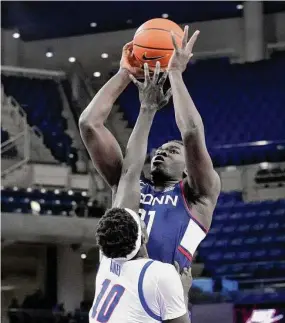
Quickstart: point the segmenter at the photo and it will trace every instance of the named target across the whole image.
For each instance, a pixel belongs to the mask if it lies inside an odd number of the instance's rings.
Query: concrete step
[[[26,163],[26,165],[22,166],[11,173],[1,178],[1,185],[4,186],[18,186],[20,185],[24,187],[27,185],[29,172],[29,167]]]

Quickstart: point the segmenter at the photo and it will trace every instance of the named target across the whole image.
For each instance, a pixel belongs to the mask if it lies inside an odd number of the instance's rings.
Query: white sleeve
[[[182,285],[180,278],[173,265],[167,264],[163,264],[163,267],[160,273],[157,286],[157,297],[158,297],[157,301],[160,309],[160,313],[162,320],[168,320],[177,318],[185,315],[187,311],[184,298],[184,293]]]

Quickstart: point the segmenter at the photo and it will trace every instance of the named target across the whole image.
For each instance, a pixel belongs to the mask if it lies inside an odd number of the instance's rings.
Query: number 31
[[[150,234],[150,233],[153,223],[156,212],[157,211],[151,211],[145,212],[147,211],[143,209],[139,209],[139,213],[141,216],[141,218],[146,224],[147,232],[149,236]],[[147,214],[149,215],[149,219],[147,223],[146,222],[145,219]]]

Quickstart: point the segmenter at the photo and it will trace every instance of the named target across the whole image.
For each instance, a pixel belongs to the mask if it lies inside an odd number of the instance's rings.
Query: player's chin
[[[163,163],[155,163],[151,165],[151,172],[152,176],[154,174],[160,174],[164,173],[164,171],[165,167],[164,167]]]

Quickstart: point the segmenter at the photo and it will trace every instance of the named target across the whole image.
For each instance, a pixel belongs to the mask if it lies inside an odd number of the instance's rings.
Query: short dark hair
[[[167,144],[170,143],[174,143],[172,142],[177,143],[184,147],[184,144],[182,140],[171,140],[167,142]],[[161,146],[157,148],[156,147],[155,151],[161,149]]]
[[[136,241],[138,236],[138,227],[136,222],[133,218],[125,209],[119,208],[111,208],[106,212],[100,220],[98,226],[96,233],[97,237],[98,244],[102,251],[105,256],[109,258],[116,258],[125,257],[132,252],[135,248]]]

